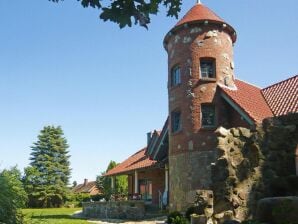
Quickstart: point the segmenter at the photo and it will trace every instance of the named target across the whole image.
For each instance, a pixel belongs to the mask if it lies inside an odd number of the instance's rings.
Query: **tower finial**
[[[202,4],[201,1],[202,0],[197,0],[197,4]]]

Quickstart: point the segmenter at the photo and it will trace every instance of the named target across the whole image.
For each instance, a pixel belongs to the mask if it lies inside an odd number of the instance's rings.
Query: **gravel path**
[[[116,223],[123,224],[164,224],[167,217],[165,216],[161,217],[159,217],[146,220],[138,221],[130,221],[115,219],[103,219],[97,220],[99,219],[94,219],[86,220],[90,223],[99,224],[118,224]],[[73,215],[73,217],[81,218],[82,216],[82,211],[76,211]]]

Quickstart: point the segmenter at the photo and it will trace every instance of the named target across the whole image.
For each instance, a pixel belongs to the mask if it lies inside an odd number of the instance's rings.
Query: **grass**
[[[26,219],[29,224],[87,224],[88,222],[84,219],[72,218],[72,214],[77,211],[81,209],[79,208],[52,208],[48,209],[23,209],[22,211],[25,216]]]

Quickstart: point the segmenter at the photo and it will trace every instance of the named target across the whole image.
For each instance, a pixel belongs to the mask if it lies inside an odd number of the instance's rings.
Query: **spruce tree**
[[[68,192],[67,186],[70,176],[70,168],[69,157],[67,149],[69,147],[60,126],[56,127],[52,126],[46,126],[41,131],[39,136],[37,142],[33,143],[30,160],[31,160],[30,166],[25,169],[24,185],[29,197],[29,206],[34,207],[60,207],[64,202]]]

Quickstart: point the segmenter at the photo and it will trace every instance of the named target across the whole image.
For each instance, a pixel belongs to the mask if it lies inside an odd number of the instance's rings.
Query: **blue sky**
[[[1,104],[0,117],[0,169],[16,165],[22,170],[29,162],[30,147],[35,140],[40,130],[46,125],[61,125],[70,146],[72,179],[82,183],[84,178],[93,179],[105,169],[111,159],[120,162],[146,144],[146,132],[161,128],[167,115],[167,56],[162,44],[164,36],[177,21],[173,18],[167,18],[163,9],[158,16],[154,16],[148,30],[140,27],[127,28],[120,30],[117,25],[99,20],[97,11],[92,9],[84,9],[75,0],[62,2],[58,4],[51,3],[46,0],[30,0],[22,1],[0,0],[0,100]],[[262,87],[287,78],[298,73],[298,31],[297,27],[298,17],[298,2],[294,0],[275,1],[263,0],[227,0],[223,1],[213,0],[203,0],[203,3],[216,12],[237,30],[238,39],[235,45],[235,55],[236,77]],[[180,18],[196,1],[188,0],[183,2]]]

